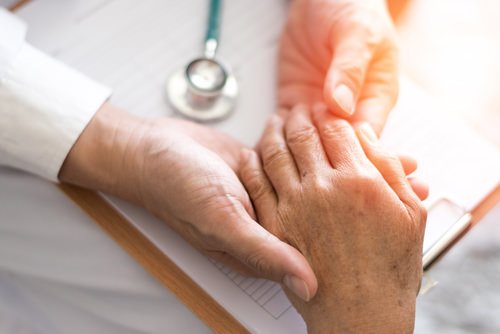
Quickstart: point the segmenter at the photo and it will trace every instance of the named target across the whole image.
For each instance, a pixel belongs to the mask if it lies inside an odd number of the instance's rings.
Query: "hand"
[[[326,103],[333,114],[348,119],[353,123],[367,122],[379,133],[382,129],[389,112],[394,105],[398,95],[397,52],[395,37],[395,30],[386,6],[385,0],[294,0],[289,11],[289,16],[282,36],[279,57],[279,105],[288,109],[299,103],[311,105],[320,101]]]
[[[232,168],[238,167],[242,145],[228,136],[211,129],[180,120],[168,119],[142,120],[106,105],[97,114],[72,149],[60,173],[60,180],[89,188],[107,192],[140,204],[167,223],[190,243],[206,254],[238,270],[280,282],[288,283],[289,288],[304,300],[310,299],[316,291],[316,280],[308,263],[298,251],[269,233],[253,219],[254,214],[251,203],[245,190]]]
[[[235,172],[240,166],[241,151],[245,146],[239,141],[224,133],[218,131],[214,129],[191,122],[180,119],[161,119],[157,125],[170,133],[179,133],[190,138],[200,145],[215,153]],[[252,210],[252,206],[246,194],[246,198],[245,204],[248,210]]]
[[[312,122],[306,109],[297,106],[285,123],[277,116],[272,117],[265,130],[259,145],[263,168],[256,153],[248,153],[239,174],[253,201],[260,223],[267,229],[302,252],[312,266],[318,281],[318,292],[310,302],[306,303],[290,295],[291,300],[306,321],[310,333],[411,333],[413,329],[416,297],[422,273],[422,249],[426,212],[407,180],[399,160],[379,144],[373,131],[365,127],[359,129],[358,136],[346,121],[333,116],[323,109],[314,111]]]

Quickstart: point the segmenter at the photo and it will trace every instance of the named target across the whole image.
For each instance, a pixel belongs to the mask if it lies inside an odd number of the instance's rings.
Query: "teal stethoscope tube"
[[[221,0],[210,0],[210,4],[208,22],[207,32],[205,37],[205,41],[212,40],[218,41],[220,32],[219,30],[221,13]]]

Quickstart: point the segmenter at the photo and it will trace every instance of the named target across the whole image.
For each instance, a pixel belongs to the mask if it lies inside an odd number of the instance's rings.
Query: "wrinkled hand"
[[[286,275],[298,277],[303,281],[308,281],[311,286],[310,290],[315,289],[314,275],[307,262],[299,252],[289,245],[282,242],[259,225],[253,218],[253,209],[245,189],[228,163],[237,166],[241,150],[241,145],[228,136],[219,133],[212,129],[176,120],[154,123],[143,156],[145,161],[141,174],[145,176],[139,183],[143,196],[142,203],[164,220],[193,245],[214,258],[221,260],[238,269],[248,268],[259,276],[282,282]],[[298,286],[290,286],[303,298],[308,300],[309,288],[304,283]],[[196,141],[201,139],[203,146]],[[219,155],[226,158],[227,164]]]
[[[413,328],[416,296],[422,273],[422,246],[426,215],[424,208],[408,182],[399,159],[383,148],[370,128],[360,127],[357,139],[355,131],[346,121],[333,116],[325,110],[315,110],[312,121],[307,110],[302,107],[295,107],[285,124],[277,115],[272,117],[263,135],[259,146],[262,163],[254,152],[248,153],[239,174],[253,201],[260,223],[275,235],[301,251],[311,264],[318,280],[318,293],[308,304],[290,295],[291,300],[305,319],[310,333],[411,333]]]
[[[367,122],[379,133],[383,127],[388,113],[395,103],[398,94],[397,51],[394,27],[388,12],[385,0],[293,0],[289,12],[289,16],[282,36],[279,57],[279,103],[281,107],[289,108],[300,103],[311,105],[320,101],[326,103],[334,115],[348,119],[353,123]]]
[[[105,191],[140,204],[167,223],[190,243],[206,254],[240,271],[285,283],[300,297],[307,300],[316,292],[316,282],[313,272],[305,258],[294,248],[276,238],[255,221],[252,205],[246,191],[234,171],[238,166],[243,145],[228,136],[211,129],[181,120],[167,119],[144,120],[136,118],[106,104],[96,115],[73,148],[60,174],[61,180],[93,189]]]

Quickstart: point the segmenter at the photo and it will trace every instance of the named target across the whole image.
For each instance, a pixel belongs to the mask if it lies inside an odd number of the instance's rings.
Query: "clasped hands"
[[[106,103],[92,120],[71,151],[60,173],[62,181],[111,193],[140,204],[167,223],[199,250],[239,271],[281,282],[292,301],[306,321],[310,332],[386,332],[409,332],[413,327],[414,303],[421,275],[421,260],[425,213],[419,198],[426,197],[426,188],[418,181],[405,177],[416,168],[413,160],[394,156],[379,143],[377,135],[397,97],[396,50],[392,23],[383,0],[352,1],[346,0],[293,0],[280,46],[278,95],[281,116],[271,116],[255,152],[228,136],[212,129],[177,119],[140,119]]]

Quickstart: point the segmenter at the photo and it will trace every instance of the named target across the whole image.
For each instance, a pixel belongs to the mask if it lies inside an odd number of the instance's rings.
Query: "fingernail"
[[[283,280],[283,284],[295,294],[300,298],[306,302],[310,300],[310,295],[309,290],[304,280],[300,279],[297,277],[290,275],[286,275]]]
[[[335,88],[334,93],[333,91],[333,96],[338,105],[346,112],[350,115],[353,114],[354,110],[354,96],[352,90],[347,87],[346,85],[342,84]]]
[[[378,138],[377,135],[373,129],[368,123],[364,123],[360,127],[359,126],[360,130],[364,136],[370,143],[374,144],[378,142]]]

